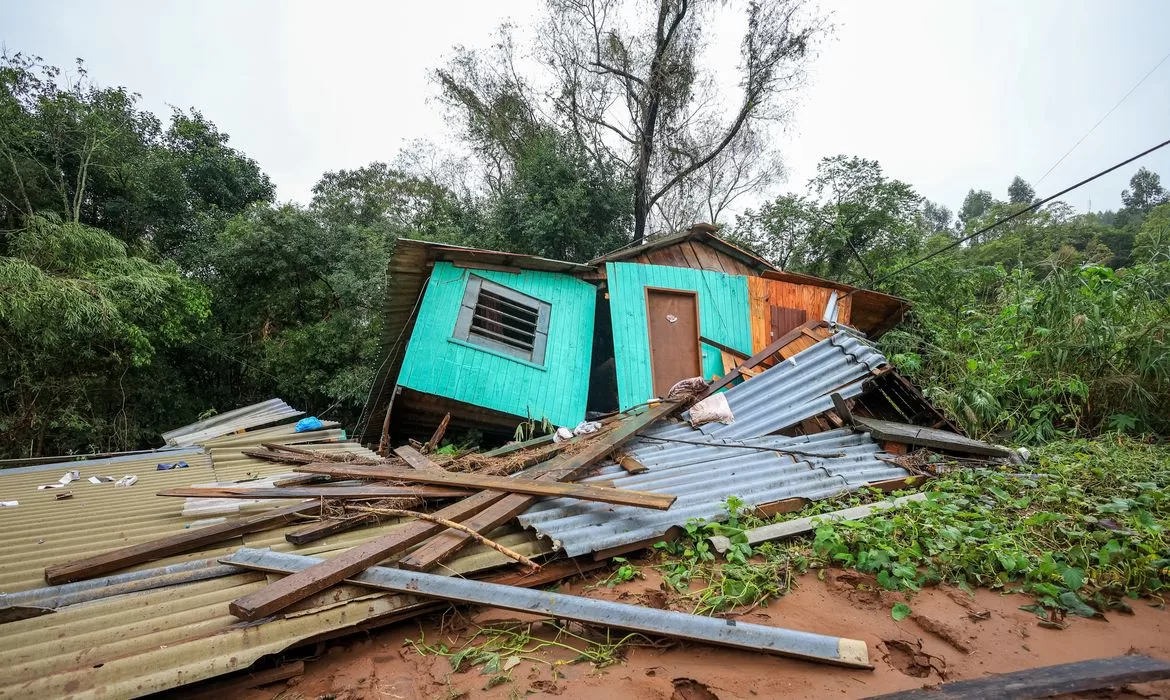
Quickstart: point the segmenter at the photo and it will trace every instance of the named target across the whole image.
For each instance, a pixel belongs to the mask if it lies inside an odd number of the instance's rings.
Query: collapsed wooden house
[[[624,249],[582,264],[400,238],[389,265],[384,357],[360,427],[365,442],[388,444],[410,438],[424,439],[449,412],[453,429],[476,429],[497,437],[509,437],[520,421],[544,419],[570,428],[591,415],[627,409],[662,395],[680,379],[699,376],[709,380],[724,375],[747,358],[806,323],[819,320],[850,326],[874,339],[898,323],[909,303],[899,298],[777,268],[762,259],[721,239],[709,225],[699,224],[687,232]]]
[[[916,485],[930,474],[919,466],[946,462],[919,450],[1002,461],[1012,452],[962,437],[869,341],[897,323],[907,304],[896,298],[777,270],[701,228],[582,265],[402,239],[391,261],[387,353],[371,401],[365,441],[396,446],[373,452],[331,423],[304,430],[287,422],[301,413],[278,399],[228,412],[164,434],[167,446],[156,451],[38,464],[0,471],[0,535],[9,543],[0,566],[0,659],[11,671],[0,683],[0,696],[131,697],[233,673],[288,649],[430,611],[448,601],[540,612],[553,617],[870,669],[865,641],[776,627],[744,624],[575,596],[522,591],[602,566],[609,557],[673,538],[687,521],[721,519],[732,496],[765,516],[863,487],[894,491]],[[599,419],[599,428],[556,443],[548,437],[458,456],[435,454],[436,438],[416,449],[402,442],[448,424],[506,436],[528,415],[571,427],[593,412],[616,411]],[[679,380],[698,375],[706,381],[686,400],[653,400]],[[696,416],[713,404],[726,415],[709,423]],[[267,670],[281,677],[297,672],[292,664]]]

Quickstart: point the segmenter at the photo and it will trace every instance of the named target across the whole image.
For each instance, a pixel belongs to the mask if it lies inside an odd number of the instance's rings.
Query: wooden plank
[[[331,480],[327,477],[322,475],[304,474],[299,474],[273,481],[273,486],[279,488],[299,486],[315,483],[326,483]]]
[[[608,456],[645,427],[675,411],[680,405],[672,402],[663,402],[639,415],[625,420],[600,439],[590,442],[589,446],[576,454],[567,457],[562,456],[548,464],[557,463],[556,468],[539,479],[570,480],[583,476],[595,463]],[[449,559],[474,539],[461,532],[447,530],[399,561],[400,567],[416,570],[426,570]],[[514,494],[503,499],[462,523],[481,533],[485,533],[507,522],[532,506],[538,500],[530,496]]]
[[[743,360],[747,360],[750,356],[743,352],[730,347],[719,342],[700,335],[700,341],[724,352],[732,355],[738,359]]]
[[[441,525],[416,519],[395,532],[367,541],[325,562],[282,579],[229,604],[231,614],[246,620],[253,620],[275,613],[394,555],[400,553],[438,533],[447,534]],[[559,457],[521,472],[526,478],[540,478],[546,475],[556,475],[552,478],[576,478],[647,425],[677,409],[679,404],[665,402],[639,415],[625,420],[612,430],[588,440],[589,445],[571,457]],[[515,497],[489,489],[439,510],[433,515],[467,524],[468,519],[501,501]],[[465,535],[453,551],[461,548]]]
[[[320,511],[320,504],[317,500],[302,503],[272,510],[245,518],[183,531],[174,535],[106,552],[89,557],[46,567],[44,576],[47,583],[55,585],[86,579],[166,557],[191,551],[245,534],[271,529],[296,521],[298,515],[313,514]]]
[[[727,273],[720,261],[720,254],[706,245],[700,243],[691,247],[695,255],[703,269],[724,273]]]
[[[483,453],[479,456],[488,457],[497,457],[506,455],[519,450],[552,442],[554,438],[554,434],[550,434],[521,442],[514,442],[492,450]]]
[[[846,402],[839,393],[835,392],[830,397],[833,403],[836,414],[847,424],[854,425],[854,418],[852,412]]]
[[[1039,698],[1104,689],[1128,684],[1155,681],[1170,678],[1170,663],[1156,658],[1135,654],[1055,665],[942,684],[936,687],[922,688],[870,697],[873,700],[1012,700],[1026,698]]]
[[[463,269],[484,270],[514,274],[520,274],[521,270],[519,268],[483,262],[464,260],[451,262],[454,267]]]
[[[750,509],[756,517],[763,519],[768,519],[777,515],[795,512],[801,510],[810,505],[812,501],[806,498],[800,497],[792,497],[758,505]]]
[[[249,448],[240,451],[243,455],[269,461],[287,464],[300,464],[309,463],[320,458],[275,451],[267,448],[263,449]]]
[[[431,438],[426,444],[426,453],[433,453],[438,447],[446,431],[451,418],[450,412],[448,412],[441,421]]]
[[[229,612],[242,619],[253,620],[270,615],[342,581],[352,575],[426,540],[443,527],[430,522],[417,520],[408,523],[397,531],[362,543],[323,563],[277,581],[262,589],[233,601],[229,605]],[[461,521],[505,497],[504,493],[485,491],[436,511],[435,515],[447,519]]]
[[[198,498],[288,499],[323,498],[338,500],[364,500],[386,498],[462,498],[473,494],[475,490],[428,486],[372,486],[340,486],[273,488],[201,487],[181,487],[161,490],[155,494],[159,496]]]
[[[619,456],[616,460],[620,467],[629,474],[639,474],[648,471],[647,467],[631,455],[625,454]]]
[[[794,330],[771,343],[762,350],[754,354],[742,363],[740,368],[753,368],[779,351],[794,340],[801,336],[802,328]],[[738,371],[727,374],[711,384],[698,398],[700,400],[724,388],[729,385],[741,376]],[[823,321],[811,321],[805,326],[823,324]]]
[[[856,424],[871,434],[874,439],[896,442],[976,455],[998,457],[1008,457],[1014,453],[1010,449],[993,445],[942,430],[864,417],[856,417]]]
[[[304,545],[338,533],[344,532],[377,522],[377,518],[370,514],[361,514],[353,516],[323,519],[285,534],[286,541],[296,545]]]
[[[448,472],[437,469],[411,469],[388,466],[375,467],[337,463],[317,463],[296,467],[298,471],[356,478],[373,478],[396,481],[425,483],[443,486],[466,487],[540,496],[562,497],[663,510],[669,509],[676,499],[673,495],[591,486],[584,484],[562,483],[554,481],[541,481],[523,478],[482,475],[476,473]],[[394,452],[411,464],[418,462],[431,463],[426,457],[413,448],[404,445]]]
[[[401,392],[400,386],[395,385],[387,404],[378,446],[375,453],[384,456],[388,455],[390,442],[389,430],[391,422],[391,414],[395,399]]]

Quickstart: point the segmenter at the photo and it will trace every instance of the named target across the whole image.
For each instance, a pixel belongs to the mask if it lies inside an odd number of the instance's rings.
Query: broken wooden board
[[[402,468],[389,466],[368,467],[359,465],[324,463],[296,466],[297,471],[355,478],[374,478],[394,481],[426,483],[436,485],[500,491],[538,496],[561,497],[662,510],[668,510],[678,497],[671,495],[552,481],[541,481],[512,477],[492,476],[462,472],[447,472],[439,470]],[[394,452],[412,464],[427,458],[412,447],[399,447]]]
[[[445,434],[451,419],[451,415],[449,411],[440,422],[432,436],[425,446],[425,452],[429,454],[434,452],[439,446],[441,441]]]
[[[271,529],[296,521],[298,516],[318,513],[320,509],[320,501],[308,501],[303,503],[272,510],[245,518],[183,531],[174,535],[102,553],[90,557],[45,567],[45,579],[51,586],[86,579],[166,557],[191,551],[245,534]]]
[[[866,642],[764,625],[728,620],[546,591],[526,589],[451,576],[436,575],[384,567],[371,567],[347,580],[353,583],[378,589],[417,594],[459,603],[482,605],[602,626],[619,628],[656,636],[662,636],[799,658],[855,668],[871,669]],[[323,560],[299,555],[244,548],[219,561],[226,564],[270,572],[284,573],[308,571]]]
[[[230,612],[241,619],[254,620],[279,611],[419,543],[439,533],[450,534],[441,525],[416,519],[395,532],[367,541],[324,562],[277,581],[260,590],[235,600],[229,605]],[[563,456],[521,471],[518,476],[539,478],[547,474],[554,478],[572,478],[609,454],[643,428],[679,407],[674,403],[663,403],[641,414],[627,419],[606,433],[589,436],[587,448],[569,458]],[[434,515],[466,524],[469,518],[508,498],[528,498],[512,496],[503,492],[487,490],[438,510]],[[459,536],[449,548],[455,552],[471,539],[459,532]]]
[[[610,455],[639,431],[678,408],[678,403],[662,403],[632,418],[628,418],[601,438],[591,441],[588,447],[578,453],[568,457],[561,457],[547,464],[557,465],[541,480],[567,480],[581,477],[597,462]],[[449,559],[474,540],[462,532],[447,530],[401,559],[398,566],[414,570],[425,571]],[[513,493],[462,523],[480,533],[484,534],[516,517],[537,502],[535,497]]]
[[[1015,453],[1009,448],[993,445],[943,430],[864,417],[855,416],[855,422],[858,427],[871,435],[874,439],[902,443],[943,450],[983,456],[1008,458]]]
[[[161,490],[155,494],[161,496],[199,498],[291,499],[320,498],[343,500],[365,500],[385,498],[459,498],[474,494],[474,490],[431,486],[331,486],[309,487],[267,488],[222,487],[181,487]]]
[[[1170,663],[1144,655],[1126,655],[1043,667],[942,684],[938,686],[875,696],[871,696],[870,700],[1011,700],[1046,697],[1104,689],[1132,683],[1148,682],[1170,678]]]
[[[645,473],[649,469],[634,457],[628,454],[624,454],[617,457],[616,460],[620,467],[627,473],[631,475]]]

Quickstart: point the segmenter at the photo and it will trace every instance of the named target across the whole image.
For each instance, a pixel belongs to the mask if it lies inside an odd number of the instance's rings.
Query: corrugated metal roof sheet
[[[618,488],[674,494],[679,498],[667,512],[562,499],[549,499],[536,505],[520,517],[521,524],[535,529],[571,556],[615,548],[663,536],[671,527],[683,525],[693,517],[713,521],[725,517],[723,502],[734,495],[751,506],[794,497],[819,499],[855,489],[867,483],[910,476],[906,471],[877,459],[881,449],[866,435],[843,429],[806,437],[778,438],[758,444],[762,447],[829,453],[844,453],[843,457],[817,458],[784,455],[774,451],[753,451],[728,446],[694,448],[693,455],[669,457],[658,463],[654,451],[661,447],[641,440],[628,450],[649,469],[643,474],[630,475],[616,465],[606,465],[592,480],[609,480]]]
[[[907,477],[910,473],[877,458],[884,455],[868,434],[842,429],[795,437],[768,435],[832,408],[830,393],[839,392],[846,398],[860,394],[863,380],[886,361],[873,347],[842,331],[724,393],[736,419],[731,424],[711,423],[696,429],[683,422],[648,429],[625,450],[648,468],[646,472],[632,476],[611,462],[590,480],[609,480],[618,488],[669,493],[679,497],[670,510],[659,511],[561,499],[544,500],[519,517],[522,524],[551,539],[570,556],[616,548],[653,539],[693,518],[719,519],[725,515],[723,503],[732,495],[752,506],[793,497],[821,499],[874,482]]]
[[[267,401],[236,409],[163,433],[162,437],[169,446],[188,446],[202,443],[210,439],[253,427],[281,421],[303,414],[280,399],[276,398]]]
[[[259,623],[242,623],[228,613],[227,602],[265,586],[266,576],[253,572],[227,574],[211,560],[246,545],[328,557],[401,525],[389,523],[337,535],[301,548],[283,540],[293,526],[251,534],[197,551],[152,562],[98,581],[44,588],[43,567],[181,532],[195,519],[181,517],[185,499],[153,496],[158,489],[288,472],[289,466],[243,456],[239,451],[264,441],[305,443],[317,440],[333,440],[313,448],[373,453],[345,439],[342,430],[324,430],[297,434],[287,425],[207,441],[209,449],[136,455],[90,463],[73,461],[0,471],[0,500],[18,500],[20,506],[0,509],[0,593],[36,592],[0,598],[0,606],[60,606],[52,614],[0,624],[0,698],[53,697],[134,697],[245,668],[263,655],[280,651],[301,641],[390,618],[417,599],[342,586],[331,589],[298,607],[301,612]],[[443,571],[464,573],[512,564],[496,551],[473,546]],[[496,541],[531,557],[549,550],[531,534],[513,527],[492,535]],[[137,474],[138,483],[126,488],[88,483],[88,476]],[[55,482],[68,468],[81,471],[82,480],[65,489],[37,491],[36,485]],[[189,468],[157,471],[158,462],[187,461]],[[54,496],[67,489],[75,496],[58,502]],[[269,501],[262,507],[277,507],[290,501]]]

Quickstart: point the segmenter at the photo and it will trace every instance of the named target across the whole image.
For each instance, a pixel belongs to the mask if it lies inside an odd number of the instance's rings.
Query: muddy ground
[[[285,700],[383,698],[388,699],[557,697],[562,698],[659,698],[671,700],[698,700],[750,698],[856,698],[1047,665],[1136,652],[1170,660],[1170,612],[1147,601],[1132,601],[1133,614],[1111,613],[1106,620],[1069,618],[1065,629],[1042,628],[1034,614],[1017,609],[1031,598],[979,590],[974,596],[955,588],[930,588],[911,597],[877,590],[872,581],[854,571],[831,570],[802,576],[792,593],[767,605],[731,617],[741,620],[865,640],[874,670],[865,671],[687,643],[664,643],[626,648],[621,662],[601,669],[587,662],[572,662],[574,651],[548,646],[517,661],[497,685],[487,687],[493,676],[475,668],[454,673],[448,657],[420,654],[404,641],[425,636],[427,643],[443,642],[455,649],[481,626],[498,627],[513,619],[531,623],[538,618],[500,610],[469,609],[402,623],[332,643],[320,657],[307,662],[304,676],[247,692],[250,699],[281,697]],[[560,586],[560,591],[656,607],[685,609],[685,602],[666,594],[656,573],[647,567],[645,577],[611,588],[596,585],[605,573]],[[1170,698],[1169,681],[1135,686],[1086,697]],[[903,621],[893,621],[889,609],[898,601],[908,601],[914,613]],[[554,628],[535,622],[532,633],[548,641],[556,638]],[[585,645],[563,635],[560,640],[580,647]],[[576,635],[592,634],[588,629],[570,628]]]

